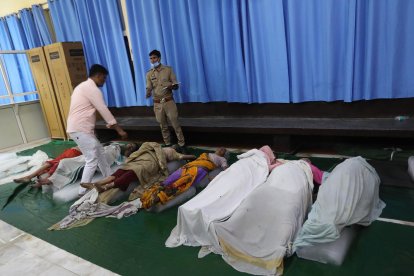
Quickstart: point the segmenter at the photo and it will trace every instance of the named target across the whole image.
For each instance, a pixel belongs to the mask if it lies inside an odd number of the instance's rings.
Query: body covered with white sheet
[[[367,226],[379,217],[386,204],[379,199],[379,189],[380,179],[377,173],[373,167],[367,163],[365,159],[361,157],[356,157],[345,160],[335,168],[321,187],[320,187],[317,199],[313,205],[307,220],[294,243],[294,251],[298,248],[315,244],[322,243],[331,242],[339,238],[344,227],[354,224]]]
[[[242,200],[256,187],[265,181],[269,173],[269,162],[265,153],[257,149],[253,149],[243,154],[238,156],[238,161],[214,178],[208,186],[200,194],[178,208],[177,225],[172,231],[166,243],[166,247],[174,247],[182,245],[197,246],[205,246],[210,245],[217,240],[215,236],[215,231],[211,228],[212,222],[227,219],[239,205]]]
[[[212,250],[221,253],[224,260],[237,270],[251,274],[270,275],[279,275],[283,273],[283,258],[291,253],[291,246],[299,231],[312,205],[312,193],[313,185],[312,174],[309,164],[302,160],[288,162],[274,169],[271,173],[266,182],[260,185],[248,195],[242,203],[237,208],[228,220],[221,222],[213,222],[220,248]]]

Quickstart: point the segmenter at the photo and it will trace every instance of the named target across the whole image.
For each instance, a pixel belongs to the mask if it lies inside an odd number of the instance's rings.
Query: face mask
[[[156,62],[151,64],[151,68],[155,68],[159,66],[160,64],[160,62]]]

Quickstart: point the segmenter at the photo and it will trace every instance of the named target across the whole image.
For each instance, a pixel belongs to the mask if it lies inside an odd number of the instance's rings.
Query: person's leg
[[[30,182],[32,178],[38,176],[43,173],[43,172],[51,167],[51,164],[47,162],[45,162],[40,168],[29,175],[26,176],[21,178],[14,179],[12,180],[16,183],[26,183]]]
[[[120,169],[119,169],[116,171],[111,175],[94,183],[81,183],[80,185],[85,188],[87,189],[91,189],[95,188],[99,186],[100,187],[107,184],[113,183],[113,181],[119,177],[120,177],[127,171]]]
[[[177,136],[178,144],[181,147],[185,146],[185,142],[183,133],[180,125],[178,119],[178,111],[176,105],[174,101],[169,101],[164,104],[164,106],[165,112],[173,127]]]
[[[116,178],[117,177],[112,175],[93,183],[80,183],[81,187],[88,189],[92,189],[96,187],[97,186],[102,186],[113,182]]]
[[[96,137],[92,134],[78,132],[76,133],[70,133],[70,137],[76,142],[85,158],[85,164],[81,180],[81,183],[90,183],[100,162],[101,155],[101,151],[100,153],[102,147]],[[85,193],[87,189],[80,187],[78,192],[81,195]]]
[[[161,131],[163,138],[164,142],[166,145],[170,145],[171,143],[170,139],[170,135],[168,127],[167,117],[164,109],[163,104],[159,103],[154,103],[154,111],[157,122],[160,124]]]
[[[126,170],[122,175],[113,182],[112,188],[118,188],[123,191],[126,191],[131,182],[136,181],[138,180],[137,176],[134,171],[130,170]],[[111,188],[110,184],[106,185],[110,187],[107,188]]]
[[[54,159],[46,162],[51,163],[51,166],[48,172],[49,176],[53,174],[56,170],[61,160],[69,158],[73,158],[81,155],[82,154],[79,150],[74,148],[69,148],[71,149],[67,149],[61,154]]]
[[[95,183],[94,184],[102,186],[103,185],[113,182],[117,177],[113,175],[112,175],[110,176],[109,176],[103,179],[98,181]]]

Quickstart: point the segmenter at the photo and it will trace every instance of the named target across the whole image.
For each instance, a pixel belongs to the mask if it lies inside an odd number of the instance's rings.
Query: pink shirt
[[[322,184],[323,172],[324,171],[322,171],[318,168],[312,164],[309,163],[309,165],[310,165],[313,176],[313,180],[316,184],[320,185]]]
[[[96,118],[95,114],[97,110],[109,126],[113,125],[117,123],[115,119],[105,104],[101,90],[100,90],[92,79],[88,78],[87,80],[76,86],[71,97],[70,109],[67,121],[67,133],[78,132],[90,133],[93,134],[95,128]]]

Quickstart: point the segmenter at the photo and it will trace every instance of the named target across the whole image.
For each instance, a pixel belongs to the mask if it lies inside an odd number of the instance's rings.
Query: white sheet
[[[249,194],[237,208],[228,220],[213,222],[212,225],[215,230],[220,248],[213,249],[214,252],[221,252],[223,259],[235,269],[247,273],[261,275],[279,275],[283,273],[283,258],[291,253],[289,249],[302,225],[312,204],[312,195],[313,183],[311,169],[307,162],[300,160],[298,161],[291,161],[275,168],[271,173],[266,182],[260,185]]]
[[[39,150],[31,156],[17,156],[16,153],[6,153],[0,154],[0,184],[11,183],[14,179],[26,176],[39,169],[41,166],[48,158],[47,154],[44,152]]]
[[[182,245],[198,246],[211,245],[216,241],[215,232],[210,230],[210,226],[213,221],[224,220],[228,218],[239,205],[244,198],[256,187],[265,181],[269,172],[267,160],[263,152],[254,149],[238,156],[239,160],[227,169],[214,178],[206,188],[196,196],[178,209],[177,225],[172,231],[166,243],[166,247],[176,247]]]
[[[120,219],[134,214],[138,212],[142,205],[140,199],[135,200],[130,202],[124,202],[117,206],[110,206],[106,204],[97,202],[98,197],[99,195],[96,189],[92,189],[79,199],[70,207],[69,211],[69,215],[67,216],[59,222],[59,227],[62,229],[68,228],[73,224],[80,220],[91,218],[104,217],[111,217]]]
[[[320,187],[317,199],[298,237],[294,243],[294,251],[298,247],[308,246],[313,244],[330,242],[339,238],[341,232],[346,225],[358,224],[366,226],[379,217],[386,204],[379,199],[379,189],[380,179],[374,168],[370,165],[361,157],[355,157],[346,160],[337,166],[329,176],[325,183]]]
[[[63,159],[60,161],[58,166],[55,172],[48,179],[53,183],[52,187],[54,192],[58,191],[67,185],[74,183],[78,179],[79,175],[85,164],[85,159],[83,155],[81,155],[76,157]],[[104,153],[107,160],[108,164],[113,164],[119,159],[120,155],[120,146],[117,144],[113,144],[104,147]]]

